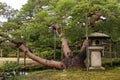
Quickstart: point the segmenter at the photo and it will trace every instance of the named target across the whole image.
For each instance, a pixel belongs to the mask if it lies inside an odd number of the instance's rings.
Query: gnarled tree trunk
[[[75,56],[73,56],[72,52],[69,47],[67,41],[67,40],[63,34],[61,27],[60,28],[58,24],[53,24],[49,26],[51,27],[55,30],[57,30],[55,31],[59,34],[61,41],[62,45],[62,49],[65,57],[64,62],[64,63],[67,69],[68,68],[85,68],[86,67],[84,61],[86,58],[86,48],[88,44],[88,41],[86,40],[84,40],[82,46],[80,50],[80,53]]]
[[[33,52],[32,54],[28,49],[23,43],[15,41],[16,40],[9,40],[12,42],[17,45],[18,48],[22,50],[25,54],[35,61],[41,64],[52,67],[55,67],[59,69],[74,68],[84,68],[86,67],[84,61],[86,57],[86,46],[88,45],[88,41],[86,40],[85,39],[80,50],[80,53],[74,56],[73,55],[71,49],[69,48],[67,40],[64,35],[61,28],[57,25],[59,24],[53,24],[49,26],[51,27],[55,30],[57,30],[55,31],[59,34],[62,46],[62,48],[65,58],[63,62],[55,61],[51,60],[47,60],[34,55],[33,56]],[[9,38],[3,35],[0,35],[1,36],[2,36],[8,39]]]

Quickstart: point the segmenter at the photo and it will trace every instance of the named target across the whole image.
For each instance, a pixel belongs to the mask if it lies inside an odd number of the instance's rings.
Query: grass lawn
[[[98,70],[94,71],[90,71],[86,72],[88,71],[83,71],[79,69],[73,69],[61,71],[59,70],[50,70],[38,71],[29,73],[29,75],[17,78],[15,79],[20,80],[120,80],[120,67],[115,67],[117,68],[114,68],[110,70],[103,70],[105,71]]]
[[[73,69],[65,70],[61,71],[63,70],[57,70],[53,69],[49,70],[51,69],[46,70],[42,70],[31,72],[26,76],[20,76],[14,79],[7,79],[10,80],[120,80],[120,61],[116,62],[118,63],[114,62],[112,67],[108,64],[103,65],[106,67],[106,70],[97,70],[87,71],[83,70],[85,71],[78,69]]]

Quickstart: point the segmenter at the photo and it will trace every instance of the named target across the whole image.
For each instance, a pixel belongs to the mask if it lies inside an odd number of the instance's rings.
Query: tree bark
[[[64,59],[64,63],[66,66],[66,68],[86,68],[85,62],[84,62],[86,58],[86,48],[88,44],[88,41],[84,40],[82,46],[80,50],[80,53],[70,58],[66,58]]]

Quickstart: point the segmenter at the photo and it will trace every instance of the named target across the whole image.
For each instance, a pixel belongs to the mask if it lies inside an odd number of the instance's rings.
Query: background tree
[[[15,23],[15,20],[18,14],[18,10],[15,10],[5,3],[1,3],[0,1],[0,15],[1,19],[7,19],[7,22],[3,22],[3,20],[1,20],[0,29],[0,33],[3,33],[10,36],[11,38],[13,33],[14,31],[15,33],[16,28],[17,30],[19,25],[16,23],[17,21]],[[6,41],[5,42],[6,43],[0,44],[1,46],[2,44],[1,49],[3,49],[4,54],[2,55],[6,57],[8,54],[8,53],[12,53],[13,49],[13,47],[8,47],[8,46],[12,45],[8,43],[10,42]],[[4,41],[4,38],[0,38],[1,43],[3,41]]]

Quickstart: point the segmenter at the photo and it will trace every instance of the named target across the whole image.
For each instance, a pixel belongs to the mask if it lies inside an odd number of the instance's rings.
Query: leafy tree
[[[34,46],[35,48],[38,47],[40,48],[41,52],[47,55],[46,52],[52,49],[53,49],[53,37],[54,33],[51,31],[50,30],[47,25],[49,24],[58,23],[58,24],[63,27],[60,27],[61,31],[60,30],[56,28],[56,25],[52,26],[55,28],[52,30],[56,30],[58,35],[67,36],[67,41],[65,37],[59,38],[58,36],[57,39],[57,43],[58,43],[57,47],[58,49],[61,45],[59,41],[60,39],[63,47],[63,45],[64,41],[66,45],[64,45],[63,52],[67,58],[64,59],[66,60],[65,65],[66,67],[70,67],[71,65],[72,64],[66,64],[68,61],[68,63],[73,62],[70,60],[73,60],[74,65],[72,65],[74,68],[76,64],[78,68],[79,67],[85,67],[84,62],[85,56],[86,58],[85,51],[86,45],[89,44],[85,41],[84,40],[83,45],[80,52],[77,56],[73,58],[73,56],[71,59],[72,52],[69,48],[68,43],[69,43],[71,47],[75,47],[76,43],[80,44],[79,47],[80,47],[82,40],[82,38],[85,34],[85,27],[87,23],[89,25],[90,21],[91,17],[88,15],[92,15],[99,12],[103,14],[102,15],[106,17],[106,21],[103,21],[99,19],[96,20],[94,26],[92,28],[89,26],[89,32],[87,33],[96,32],[102,32],[106,33],[111,36],[113,40],[120,40],[120,36],[119,32],[120,26],[119,28],[120,12],[120,8],[118,0],[100,0],[102,1],[96,0],[33,0],[28,0],[28,3],[24,5],[20,13],[15,19],[11,19],[6,23],[3,24],[7,26],[8,26],[8,30],[10,25],[11,28],[11,25],[18,29],[16,29],[16,31],[17,37],[22,35],[24,40],[22,41],[27,42],[28,47],[29,46]],[[78,60],[82,66],[81,65],[77,65],[76,60]],[[26,50],[26,47],[24,47],[23,51]],[[27,51],[29,52],[25,54],[28,54],[30,57],[29,53],[31,52]],[[66,48],[64,47],[68,47],[67,48],[68,51],[65,50]],[[35,57],[34,59],[36,60],[36,56],[33,57]],[[51,66],[52,65],[47,64],[47,65]],[[65,33],[64,35],[61,33]],[[82,57],[81,55],[80,53],[82,53]],[[37,61],[41,63],[39,60]],[[46,65],[46,64],[42,62],[42,63]],[[80,59],[81,57],[82,59],[82,60]],[[43,60],[42,58],[41,62]],[[64,64],[64,63],[65,62],[61,63]],[[50,47],[48,48],[45,47]]]
[[[92,12],[101,11],[103,14],[107,19],[106,21],[100,21],[102,20],[96,21],[95,26],[93,29],[92,27],[92,31],[97,31],[106,33],[110,35],[111,37],[112,35],[114,40],[115,38],[115,36],[117,37],[116,38],[116,39],[120,37],[118,36],[115,35],[117,35],[118,35],[118,32],[117,30],[120,30],[116,28],[119,28],[119,22],[116,20],[119,20],[119,11],[120,13],[119,9],[120,7],[117,1],[118,0],[114,0],[114,2],[111,2],[111,0],[103,0],[101,1],[97,0],[93,0],[87,1],[81,0],[73,9],[72,18],[70,22],[74,25],[77,25],[81,23],[86,22],[86,15]],[[115,32],[111,33],[111,30],[115,30],[117,31],[117,33],[115,34],[113,33]],[[91,28],[89,29],[90,31],[91,29]]]

